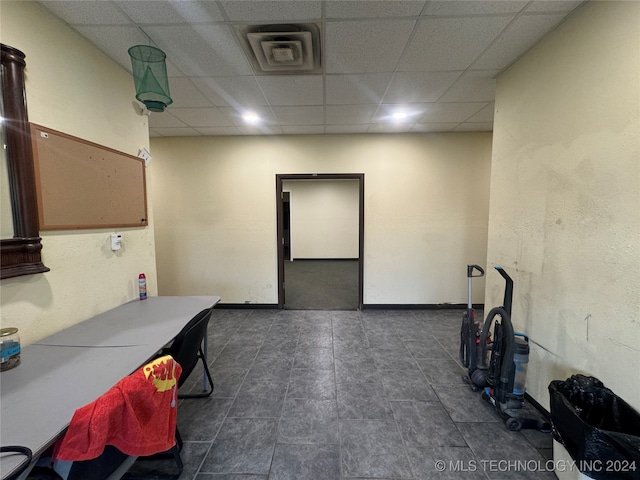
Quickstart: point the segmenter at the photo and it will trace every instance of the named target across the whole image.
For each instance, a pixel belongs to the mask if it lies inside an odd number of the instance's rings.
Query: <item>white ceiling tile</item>
[[[419,123],[432,123],[455,122],[463,122],[486,106],[486,103],[434,103],[429,106],[422,117],[420,118]]]
[[[138,45],[149,45],[149,40],[136,26],[79,26],[74,28],[82,35],[99,48],[108,56],[114,60],[129,72],[131,72],[131,60],[128,54],[128,49],[133,46]],[[169,69],[168,63],[166,68]]]
[[[350,106],[338,105],[330,105],[326,107],[326,123],[329,125],[341,124],[345,125],[354,124],[368,124],[372,119],[378,108],[378,105],[354,105]]]
[[[330,22],[326,22],[325,55],[326,73],[376,73],[393,72],[403,51],[415,24],[415,20],[381,20]]]
[[[244,1],[233,0],[219,2],[230,21],[250,22],[295,21],[300,21],[319,20],[321,17],[321,2],[317,0],[294,1],[276,0],[272,1],[266,0],[250,0]]]
[[[173,100],[172,106],[175,108],[186,107],[198,107],[213,106],[212,102],[198,90],[188,77],[173,77],[169,79],[169,85],[170,95]]]
[[[282,134],[282,129],[278,126],[255,125],[257,126],[247,126],[239,127],[240,132],[244,135],[278,135]]]
[[[207,127],[203,128],[199,128],[195,129],[202,135],[207,136],[218,136],[237,135],[241,135],[241,130],[237,127]]]
[[[398,72],[394,76],[392,81],[384,97],[384,103],[416,103],[435,102],[456,80],[461,74],[461,72]]]
[[[132,25],[130,26],[78,26],[74,27],[76,31],[100,49],[109,57],[115,61],[128,71],[132,72],[131,61],[128,52],[129,48],[136,45],[151,45],[149,38],[137,27]],[[167,74],[169,77],[174,76],[181,76],[182,74],[168,57],[166,61]]]
[[[203,108],[172,108],[170,113],[191,127],[208,127],[229,126],[233,126],[231,119],[217,108],[213,107],[207,107]]]
[[[40,4],[67,22],[72,25],[83,25],[87,24],[96,25],[103,25],[126,24],[130,23],[129,18],[121,12],[119,8],[110,1],[88,1],[82,2],[60,1],[41,1]]]
[[[414,123],[423,116],[426,110],[431,107],[432,103],[413,103],[409,104],[384,104],[380,105],[371,123]],[[398,113],[403,116],[398,117]]]
[[[527,5],[528,0],[472,0],[458,0],[454,1],[450,0],[442,0],[438,1],[429,1],[423,11],[423,15],[434,16],[444,16],[455,15],[459,16],[480,15],[489,15],[513,13],[517,13]]]
[[[179,1],[139,0],[133,1],[129,0],[116,2],[129,17],[135,22],[141,24],[173,24],[194,22],[197,23],[207,23],[224,21],[224,17],[215,2],[207,1]],[[92,3],[90,2],[77,2],[80,3]]]
[[[237,109],[244,107],[268,105],[254,76],[237,76],[235,77],[191,77],[193,84],[217,106],[231,106]]]
[[[214,76],[237,75],[249,75],[253,73],[249,63],[237,42],[231,28],[226,25],[195,25],[188,27],[182,26],[145,26],[144,30],[156,44],[166,53],[168,58],[187,76]]]
[[[479,71],[467,71],[457,79],[451,87],[439,100],[445,102],[461,102],[492,101],[495,97],[495,77],[499,71],[497,70],[483,70]]]
[[[321,125],[317,126],[282,126],[282,132],[285,134],[324,134],[324,126]]]
[[[493,131],[493,122],[481,123],[474,123],[468,122],[470,123],[463,123],[454,128],[454,131],[459,132],[466,132],[487,131]]]
[[[173,128],[188,127],[185,123],[174,116],[171,112],[172,107],[168,107],[164,112],[160,113],[154,113],[153,111],[149,117],[149,128]]]
[[[325,130],[327,134],[338,134],[361,133],[366,133],[368,129],[368,124],[361,124],[359,125],[326,125]]]
[[[411,131],[414,132],[421,132],[425,133],[436,132],[448,132],[453,130],[460,123],[456,122],[454,123],[418,123],[414,124]]]
[[[276,107],[271,107],[280,125],[323,125],[324,121],[323,106],[280,106]]]
[[[502,69],[507,67],[537,43],[542,37],[565,17],[564,13],[556,14],[528,15],[520,15],[491,46],[472,66],[473,69]]]
[[[164,136],[159,132],[158,132],[154,129],[149,128],[149,134],[150,138],[160,137]]]
[[[467,121],[473,123],[493,123],[494,117],[495,104],[496,103],[492,102],[483,108],[477,113],[468,119]]]
[[[585,3],[584,0],[565,1],[561,0],[547,0],[549,1],[533,0],[524,11],[528,13],[537,12],[545,12],[549,13],[554,12],[570,12],[579,6],[580,4]]]
[[[323,80],[321,75],[310,75],[306,76],[298,75],[282,75],[280,76],[261,76],[257,79],[269,104],[286,106],[297,105],[322,105],[324,100],[323,91]]]
[[[347,1],[341,0],[339,1],[329,1],[325,2],[325,17],[329,19],[332,18],[363,18],[386,17],[411,16],[416,16],[420,14],[426,2],[422,0],[417,1],[409,0],[380,1],[362,0],[353,0]]]
[[[370,133],[401,133],[410,132],[413,124],[387,123],[378,123],[376,124],[372,124],[368,127],[367,132]]]
[[[416,29],[416,33],[412,38],[398,66],[398,71],[427,71],[450,70],[464,70],[480,55],[508,24],[510,17],[496,16],[488,17],[452,18],[432,18],[420,20]]]
[[[373,1],[265,0],[174,0],[62,1],[38,1],[130,73],[131,63],[127,50],[134,45],[155,45],[166,52],[170,90],[174,103],[163,113],[153,113],[149,120],[150,136],[183,135],[258,135],[387,132],[402,131],[491,131],[493,118],[494,76],[516,60],[582,2],[570,0],[438,1],[412,0]],[[317,22],[325,18],[325,26],[322,58],[325,75],[256,76],[232,29],[243,21],[257,24]],[[241,116],[247,110],[254,111],[262,120],[262,125],[248,125]],[[402,124],[392,120],[399,109],[407,115]]]
[[[392,73],[384,73],[382,74],[331,75],[325,76],[326,99],[326,103],[330,105],[335,104],[359,104],[378,103],[382,100],[383,96],[392,77]]]
[[[240,127],[251,126],[244,120],[243,115],[246,113],[251,113],[256,115],[259,120],[257,124],[260,125],[270,125],[268,126],[278,125],[278,120],[269,106],[253,106],[246,109],[242,108],[226,107],[221,107],[219,110],[231,120],[232,124]]]
[[[154,131],[159,135],[164,137],[173,136],[202,136],[199,132],[194,129],[190,128],[154,128]]]
[[[167,76],[170,77],[178,77],[182,76],[182,72],[169,60],[171,59],[167,59],[166,62]],[[131,71],[131,68],[127,69]]]

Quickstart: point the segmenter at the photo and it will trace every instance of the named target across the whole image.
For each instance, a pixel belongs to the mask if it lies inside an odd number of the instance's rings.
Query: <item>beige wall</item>
[[[585,6],[498,79],[493,147],[487,266],[502,265],[515,280],[513,315],[516,328],[530,334],[533,343],[526,383],[530,394],[548,408],[548,383],[580,372],[596,376],[635,407],[640,409],[640,287],[640,138],[640,4],[636,2],[593,2]],[[504,283],[494,270],[487,276],[486,306],[501,304]]]
[[[294,180],[292,181],[283,181],[283,191],[290,192],[291,259],[345,258],[359,258],[359,180]]]
[[[13,2],[1,1],[0,6],[0,40],[26,53],[26,81],[28,112],[30,121],[137,156],[139,148],[148,145],[147,117],[138,115],[132,105],[134,94],[133,81],[130,75],[61,23],[53,19],[39,6],[30,2]],[[150,227],[118,230],[123,234],[124,248],[117,253],[111,252],[109,235],[113,230],[95,230],[40,232],[43,239],[43,263],[52,270],[46,273],[3,280],[0,287],[2,326],[17,326],[24,345],[137,297],[137,274],[145,271],[150,295],[157,294],[154,236],[152,222]]]
[[[365,173],[364,304],[411,304],[466,303],[466,263],[481,263],[486,256],[486,240],[491,133],[452,133],[444,134],[354,135],[265,137],[151,138],[156,241],[160,294],[220,294],[223,303],[277,303],[277,268],[275,175],[297,173]],[[480,295],[483,287],[479,282],[475,291]]]

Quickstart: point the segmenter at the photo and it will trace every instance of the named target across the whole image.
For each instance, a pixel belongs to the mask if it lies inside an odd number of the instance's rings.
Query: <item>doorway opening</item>
[[[278,308],[303,309],[329,309],[354,310],[362,308],[363,300],[364,203],[364,174],[276,174],[276,189],[278,252]],[[348,194],[352,200],[341,208],[338,203],[346,201],[338,193],[336,197],[325,197],[328,201],[313,201],[313,196],[301,193],[311,191],[320,192],[324,195],[331,195],[331,189],[319,187],[323,183]],[[291,190],[297,190],[299,200],[296,204],[296,193]],[[292,188],[296,185],[305,185],[305,188]],[[287,284],[290,288],[287,297]]]

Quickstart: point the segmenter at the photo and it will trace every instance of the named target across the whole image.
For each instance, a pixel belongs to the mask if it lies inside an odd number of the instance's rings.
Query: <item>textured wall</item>
[[[137,156],[139,148],[148,145],[147,118],[137,114],[133,107],[134,90],[131,76],[57,20],[53,19],[38,5],[31,2],[1,2],[0,40],[26,53],[26,81],[28,112],[30,121]],[[1,286],[2,326],[15,326],[19,328],[23,344],[31,343],[47,335],[135,298],[137,294],[137,274],[142,271],[147,275],[149,294],[157,294],[153,229],[152,222],[150,227],[118,230],[124,237],[124,248],[116,253],[110,250],[110,230],[91,230],[40,232],[43,239],[43,263],[51,269],[48,273],[2,280]]]
[[[151,138],[158,276],[160,294],[217,294],[227,303],[277,303],[277,259],[275,174],[280,173],[365,173],[364,303],[372,304],[466,303],[466,263],[481,263],[486,256],[486,239],[491,133],[486,133],[431,134],[186,138]],[[481,296],[484,286],[479,282],[475,290]]]
[[[637,2],[590,2],[498,79],[492,165],[487,266],[500,264],[515,278],[514,323],[534,340],[526,385],[535,399],[548,406],[548,383],[554,379],[565,379],[577,371],[594,375],[633,405],[640,408],[640,383],[637,370],[640,359],[640,292],[638,277],[640,262],[640,7]],[[486,306],[501,304],[504,282],[494,271],[487,277]]]

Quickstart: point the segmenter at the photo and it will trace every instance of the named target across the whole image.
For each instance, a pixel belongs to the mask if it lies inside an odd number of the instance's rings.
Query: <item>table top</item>
[[[133,301],[91,318],[22,349],[20,365],[14,369],[2,372],[0,376],[0,395],[1,415],[0,436],[3,445],[19,445],[29,447],[36,455],[42,453],[67,427],[76,409],[94,400],[106,392],[119,380],[144,364],[180,332],[186,323],[201,310],[214,306],[221,298],[213,296],[196,297],[150,297],[143,301]],[[3,478],[14,470],[25,457],[3,453],[0,463],[0,468]]]
[[[176,336],[184,325],[181,321],[185,319],[189,320],[200,311],[216,304],[221,298],[210,296],[162,296],[160,297],[149,297],[145,300],[135,300],[103,313],[52,335],[35,343],[39,345],[62,346],[101,346],[99,347],[153,345],[160,341],[166,342]]]

